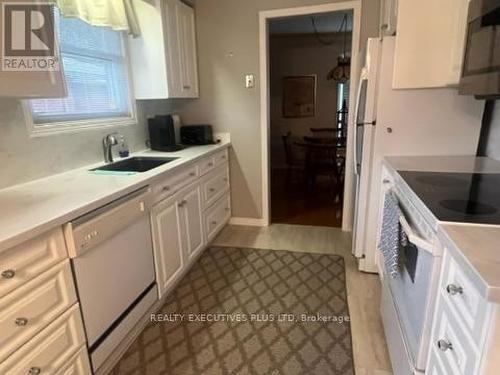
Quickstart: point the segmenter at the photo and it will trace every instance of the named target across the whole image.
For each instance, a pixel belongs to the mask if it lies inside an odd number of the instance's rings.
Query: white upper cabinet
[[[393,87],[397,89],[428,88],[454,86],[459,83],[465,41],[466,23],[469,0],[398,0],[396,44]]]
[[[178,0],[156,0],[152,1],[134,0],[134,4],[141,30],[141,36],[137,38],[129,38],[131,66],[136,99],[196,98],[198,97],[198,80],[194,9]]]
[[[381,0],[380,8],[380,35],[381,37],[389,35],[395,35],[396,31],[397,21],[397,6],[398,0]]]

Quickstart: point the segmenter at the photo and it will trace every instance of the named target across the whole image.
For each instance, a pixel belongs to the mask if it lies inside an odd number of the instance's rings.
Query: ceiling
[[[338,32],[340,28],[344,14],[348,12],[348,25],[347,30],[352,32],[352,11],[347,12],[337,12],[317,14],[312,16],[297,16],[271,20],[269,26],[269,30],[270,34],[313,34],[314,31],[311,20],[313,16],[319,33],[329,33]]]

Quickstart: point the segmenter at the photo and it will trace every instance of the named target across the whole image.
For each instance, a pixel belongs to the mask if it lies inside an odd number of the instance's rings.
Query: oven
[[[472,0],[469,5],[465,50],[459,92],[462,94],[469,94],[483,97],[500,96],[500,2],[497,0]]]
[[[382,317],[394,373],[399,374],[413,373],[417,374],[424,371],[427,357],[432,315],[437,292],[439,272],[441,261],[441,252],[436,233],[419,212],[404,192],[393,181],[385,184],[385,194],[395,194],[401,210],[398,233],[400,240],[397,273],[391,276],[384,266],[382,272],[383,291],[381,306]],[[407,241],[402,241],[402,232],[406,235]]]

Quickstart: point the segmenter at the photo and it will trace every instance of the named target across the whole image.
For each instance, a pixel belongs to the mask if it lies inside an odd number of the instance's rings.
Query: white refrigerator
[[[357,91],[356,116],[353,151],[355,180],[355,206],[352,253],[359,259],[359,269],[368,272],[378,272],[377,263],[377,247],[379,223],[379,206],[381,161],[384,156],[407,155],[475,155],[479,138],[484,103],[469,96],[459,96],[457,88],[398,90],[392,89],[395,43],[395,37],[384,37],[384,39],[372,38],[368,39],[360,78]]]

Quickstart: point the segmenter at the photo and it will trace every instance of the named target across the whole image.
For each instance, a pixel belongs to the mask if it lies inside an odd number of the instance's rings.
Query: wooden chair
[[[305,160],[298,157],[296,152],[295,152],[292,140],[292,134],[289,130],[285,135],[282,135],[282,140],[284,148],[285,154],[285,159],[287,167],[286,178],[288,182],[291,182],[294,171],[298,171],[301,174],[303,174],[305,164]]]

